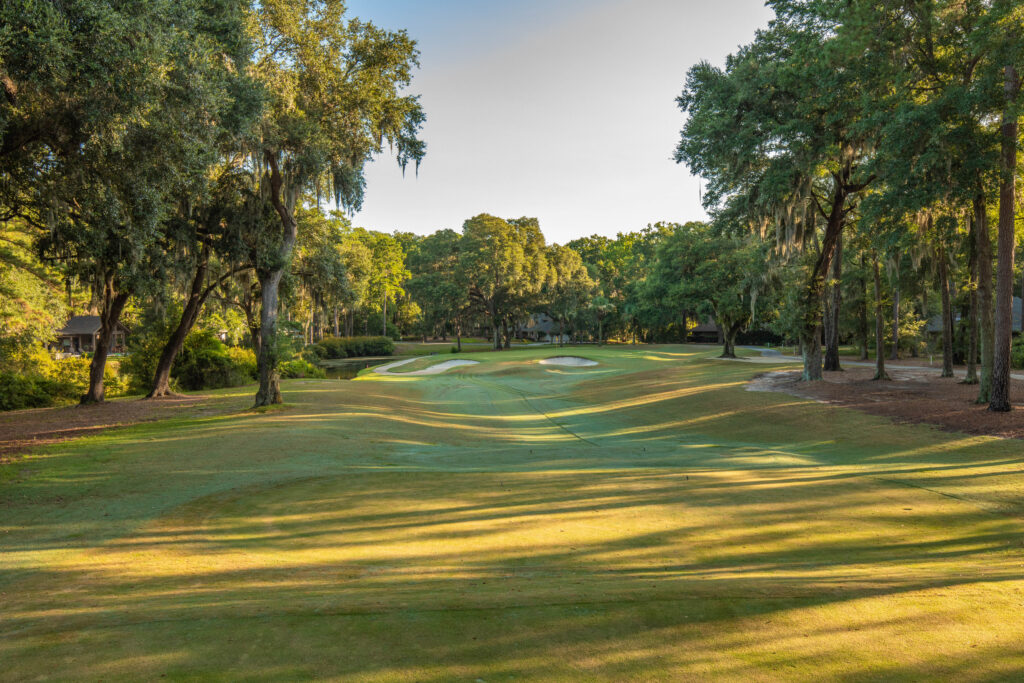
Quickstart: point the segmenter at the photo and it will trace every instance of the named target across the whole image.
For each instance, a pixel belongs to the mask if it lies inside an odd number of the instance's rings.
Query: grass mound
[[[701,361],[718,349],[631,347],[588,350],[601,368],[560,374],[533,364],[551,349],[478,354],[482,364],[470,372],[349,382],[289,381],[283,384],[289,411],[214,415],[143,425],[46,448],[1,469],[0,652],[6,677],[16,680],[50,676],[58,665],[79,678],[339,678],[370,681],[551,679],[564,680],[1016,678],[1024,669],[1019,615],[1024,493],[1018,443],[946,433],[782,395],[744,392],[745,381],[767,367]]]

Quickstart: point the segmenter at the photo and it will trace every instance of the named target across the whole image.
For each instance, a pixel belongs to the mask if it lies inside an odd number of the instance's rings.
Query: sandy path
[[[741,348],[759,351],[762,355],[758,357],[752,357],[732,359],[719,359],[723,360],[734,360],[761,363],[796,362],[802,363],[802,357],[785,355],[777,350],[761,347],[745,346]],[[886,369],[941,373],[942,366],[908,365],[891,362],[887,360],[885,364]],[[841,366],[868,367],[874,368],[877,364],[873,361],[856,361],[841,359]],[[1010,378],[1024,380],[1024,374],[1012,373]]]

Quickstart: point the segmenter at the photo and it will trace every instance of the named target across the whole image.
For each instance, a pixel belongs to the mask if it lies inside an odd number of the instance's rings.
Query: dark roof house
[[[549,316],[545,314],[533,314],[526,325],[520,325],[516,331],[516,337],[521,339],[528,338],[537,341],[537,340],[548,339],[553,335],[557,333],[557,326],[554,320]]]
[[[1020,297],[1014,296],[1012,302],[1012,317],[1011,330],[1014,332],[1022,332],[1022,308],[1024,305]],[[925,328],[926,332],[937,334],[941,334],[943,326],[941,314],[934,316],[927,321]],[[962,317],[959,312],[953,311],[954,324],[959,323]]]
[[[710,316],[704,322],[688,330],[689,340],[695,343],[722,343],[721,330]]]
[[[99,316],[72,316],[64,327],[56,331],[57,343],[57,350],[69,354],[75,354],[94,351],[101,327],[101,320]],[[128,331],[124,324],[118,323],[112,335],[110,352],[116,353],[124,351],[126,338]]]

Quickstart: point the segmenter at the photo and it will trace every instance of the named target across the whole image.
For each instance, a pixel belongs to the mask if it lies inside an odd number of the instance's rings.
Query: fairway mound
[[[586,367],[599,365],[596,361],[590,360],[585,358],[573,356],[558,356],[539,360],[539,364],[546,365],[550,365],[574,367]]]
[[[397,367],[419,360],[418,358],[411,358],[391,363],[373,368],[373,373],[388,376],[395,376],[399,377],[404,376],[431,375],[438,374],[455,367],[470,365],[476,365],[480,361],[466,360],[453,360],[445,361],[427,368],[419,370],[406,372],[390,372],[391,369]]]

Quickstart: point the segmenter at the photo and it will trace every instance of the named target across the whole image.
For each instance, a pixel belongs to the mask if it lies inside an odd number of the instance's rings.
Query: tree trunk
[[[489,308],[489,311],[492,323],[493,331],[493,338],[494,350],[501,350],[500,330],[499,329],[500,326],[499,319],[496,308],[492,302]]]
[[[868,324],[868,282],[864,274],[866,267],[866,261],[862,252],[860,261],[861,269],[860,283],[861,295],[859,310],[860,346],[860,360],[865,361],[869,359],[868,348],[868,337],[869,333]]]
[[[840,311],[842,302],[841,289],[842,265],[842,235],[840,234],[836,239],[835,253],[833,257],[830,291],[828,331],[826,338],[826,350],[824,362],[824,371],[840,371],[839,350],[840,335],[839,330]]]
[[[893,288],[893,310],[892,333],[892,345],[889,358],[891,360],[898,360],[899,331],[900,309],[900,303],[899,272],[897,270],[896,279]],[[899,267],[897,259],[897,269]]]
[[[278,357],[277,321],[278,315],[278,288],[284,272],[281,268],[259,274],[262,303],[260,313],[260,332],[262,341],[258,359],[259,388],[255,400],[256,407],[282,403],[280,388],[280,378],[277,371]]]
[[[104,371],[112,336],[129,295],[125,293],[115,293],[113,274],[108,274],[104,282],[103,305],[100,315],[101,321],[101,326],[98,338],[95,343],[92,359],[90,365],[88,392],[79,400],[81,404],[103,403],[105,397],[104,380]]]
[[[1014,221],[1014,198],[1017,151],[1018,120],[1012,105],[1020,86],[1017,72],[1012,65],[1004,67],[1006,103],[1001,120],[1001,149],[999,218],[997,230],[997,257],[996,307],[993,352],[992,385],[989,406],[989,410],[1003,413],[1012,409],[1009,398],[1010,384],[1010,362],[1012,339],[1012,317],[1013,271],[1015,246]]]
[[[310,327],[309,344],[311,345],[315,342],[317,337],[318,317],[318,308],[314,299],[311,296],[310,313]]]
[[[179,322],[164,347],[158,361],[150,391],[146,398],[155,398],[172,394],[169,383],[174,360],[183,346],[185,339],[197,320],[206,298],[203,286],[205,282],[209,261],[209,248],[204,246],[202,250],[192,282],[188,298],[185,303]]]
[[[336,304],[333,309],[333,333],[335,337],[340,336],[339,317],[339,308]]]
[[[831,207],[819,255],[804,290],[804,299],[803,303],[805,322],[800,334],[803,351],[802,381],[816,381],[822,379],[822,355],[821,351],[822,315],[825,276],[829,272],[832,258],[843,227],[844,208],[848,194],[845,183],[850,169],[846,168],[834,177],[834,184]]]
[[[723,351],[720,358],[728,358],[732,359],[736,358],[735,351],[735,339],[741,326],[733,324],[726,320],[721,323],[723,331]]]
[[[881,292],[881,283],[880,270],[877,253],[873,251],[873,266],[875,293],[875,319],[876,355],[876,372],[874,380],[890,380],[885,370],[884,335],[884,313]]]
[[[953,377],[953,359],[952,316],[946,249],[944,245],[940,245],[937,253],[941,295],[943,324],[942,328],[943,344],[943,362],[942,377]]]
[[[974,217],[978,264],[979,347],[980,351],[980,372],[979,393],[976,403],[985,404],[989,402],[991,391],[994,356],[994,321],[992,257],[991,237],[989,232],[984,195],[980,191],[974,200]]]
[[[282,239],[279,251],[278,267],[257,273],[261,290],[260,327],[261,345],[257,358],[259,386],[255,399],[255,407],[282,403],[277,365],[279,360],[277,330],[279,287],[286,265],[290,263],[292,252],[297,236],[297,224],[287,202],[282,197],[283,179],[279,171],[277,157],[271,153],[266,153],[266,159],[270,174],[270,199],[281,220],[282,228]]]
[[[978,321],[978,263],[976,245],[975,226],[973,221],[971,221],[968,244],[969,266],[969,300],[967,353],[966,364],[966,376],[962,383],[967,384],[976,384],[979,382],[977,368],[979,326]]]

